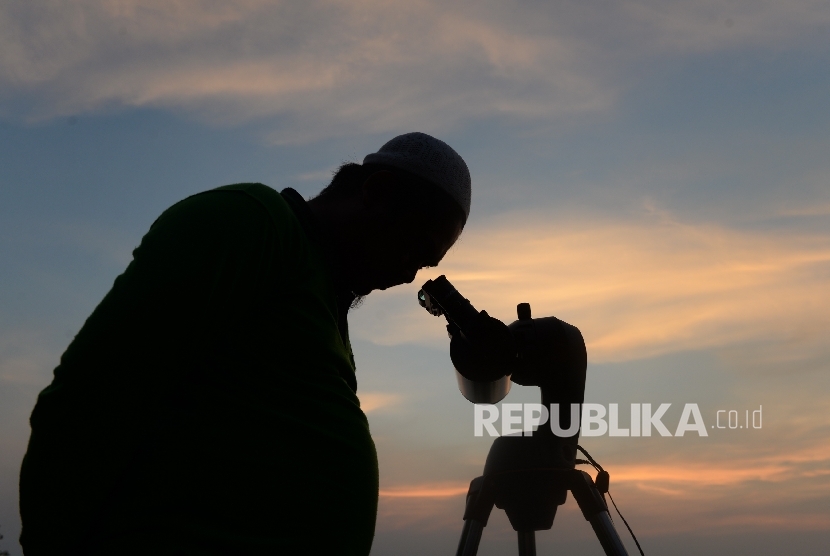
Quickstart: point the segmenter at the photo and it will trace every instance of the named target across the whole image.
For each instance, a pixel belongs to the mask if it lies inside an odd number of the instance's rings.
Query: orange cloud
[[[811,508],[811,500],[824,500],[830,493],[830,485],[814,477],[827,477],[830,466],[830,447],[812,446],[786,454],[770,454],[759,457],[731,454],[724,461],[701,453],[699,461],[682,462],[660,461],[654,463],[609,466],[612,495],[639,535],[648,535],[688,531],[765,530],[830,530],[830,516]],[[380,492],[379,528],[389,529],[431,530],[436,529],[454,530],[458,528],[468,487],[466,483],[442,482],[400,486],[386,486]],[[570,496],[559,519],[567,519],[566,515],[578,512],[575,502]]]
[[[443,483],[433,484],[385,488],[380,490],[380,497],[401,498],[442,498],[466,495],[469,485],[467,484],[453,483],[449,484]]]
[[[783,354],[826,353],[825,337],[830,328],[830,301],[824,276],[830,262],[830,235],[735,230],[711,224],[682,223],[664,214],[653,214],[631,222],[546,222],[534,214],[511,217],[489,227],[468,230],[460,244],[448,256],[438,272],[430,270],[429,277],[444,273],[475,306],[509,322],[515,319],[515,303],[530,301],[535,315],[555,315],[580,327],[586,339],[590,361],[599,362],[632,360],[677,351],[724,347],[745,342],[792,341],[792,347]],[[412,291],[370,299],[356,316],[362,337],[385,345],[407,341],[446,342],[442,328],[407,299]],[[372,302],[388,304],[401,294],[401,312],[379,318],[372,308]],[[424,272],[418,278],[419,283],[428,278]]]
[[[81,0],[72,3],[50,2],[36,10],[22,4],[0,12],[0,81],[7,94],[37,91],[33,119],[97,110],[102,105],[153,106],[183,109],[211,122],[234,123],[270,116],[286,116],[271,139],[297,142],[349,131],[379,132],[413,127],[442,129],[464,117],[496,113],[535,117],[607,108],[615,96],[612,88],[587,72],[578,43],[555,33],[508,24],[505,8],[480,6],[469,11],[425,0],[405,2],[316,0],[301,3],[242,0],[219,3],[208,1],[111,0],[104,3]],[[294,126],[293,116],[303,120]]]
[[[300,142],[338,134],[384,132],[411,128],[443,130],[460,121],[485,115],[507,115],[534,121],[606,110],[614,105],[619,92],[618,63],[656,49],[685,52],[793,42],[830,21],[830,10],[818,8],[811,0],[754,3],[729,19],[712,17],[723,10],[702,2],[667,4],[660,2],[625,2],[600,10],[586,3],[574,3],[566,10],[544,4],[441,2],[429,0],[403,2],[324,0],[297,2],[258,0],[142,0],[72,1],[13,2],[0,12],[0,99],[24,96],[32,107],[30,119],[48,118],[118,105],[179,108],[210,122],[235,123],[271,116],[282,117],[271,138],[278,142]]]
[[[382,408],[392,406],[400,403],[402,396],[394,393],[374,392],[361,392],[358,397],[359,397],[361,408],[364,413],[374,412],[375,411]]]

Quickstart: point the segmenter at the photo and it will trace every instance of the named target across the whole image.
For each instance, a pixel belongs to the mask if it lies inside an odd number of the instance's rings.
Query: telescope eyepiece
[[[434,316],[441,316],[443,313],[442,309],[424,289],[421,289],[418,293],[418,299],[420,306],[424,307],[428,312]]]
[[[447,279],[443,274],[436,279],[427,281],[422,287],[418,294],[419,304],[434,316],[444,315],[448,321],[454,323],[464,333],[473,326],[479,319],[479,312],[458,291]]]

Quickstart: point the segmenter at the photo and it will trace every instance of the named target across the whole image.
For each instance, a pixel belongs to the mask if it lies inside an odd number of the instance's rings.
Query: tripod
[[[585,518],[589,521],[607,556],[628,556],[612,522],[604,499],[590,475],[574,468],[575,444],[554,436],[548,428],[540,427],[531,437],[509,436],[499,437],[494,442],[488,455],[483,475],[472,480],[467,496],[463,529],[456,556],[476,556],[483,530],[487,523],[493,506],[504,509],[513,527],[518,533],[519,556],[536,556],[535,531],[547,530],[552,527],[558,505],[564,504],[568,490],[573,494]]]
[[[565,408],[584,402],[587,356],[584,339],[577,328],[554,317],[532,318],[530,304],[522,303],[517,306],[518,320],[507,326],[484,311],[478,312],[444,276],[425,282],[418,296],[419,304],[434,316],[446,315],[451,340],[450,353],[462,394],[473,403],[496,403],[506,396],[511,382],[526,386],[540,386],[543,408],[559,407],[559,415],[551,414],[549,419],[566,423],[570,432],[572,418]],[[535,556],[535,531],[551,529],[558,506],[564,504],[568,490],[572,493],[585,517],[591,524],[606,554],[610,556],[628,556],[613,525],[602,494],[588,474],[575,469],[578,432],[578,423],[570,436],[555,436],[552,428],[541,426],[530,436],[503,436],[495,440],[486,461],[483,475],[473,480],[468,491],[463,530],[456,556],[474,556],[477,552],[482,533],[494,505],[506,512],[513,528],[518,532],[520,556]]]

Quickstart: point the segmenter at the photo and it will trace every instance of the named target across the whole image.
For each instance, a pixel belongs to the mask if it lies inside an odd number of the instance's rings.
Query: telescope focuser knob
[[[610,485],[610,476],[607,471],[602,471],[598,472],[595,482],[598,491],[602,494],[608,493]]]
[[[531,308],[529,303],[521,303],[517,305],[517,315],[519,320],[532,320],[531,313]]]

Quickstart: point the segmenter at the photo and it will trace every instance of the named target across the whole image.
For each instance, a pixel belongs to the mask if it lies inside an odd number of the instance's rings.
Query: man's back
[[[116,553],[203,554],[300,552],[369,553],[377,501],[377,461],[365,418],[354,394],[354,369],[344,323],[330,275],[304,206],[291,205],[266,186],[248,184],[199,194],[176,205],[162,215],[134,253],[134,260],[86,323],[64,355],[52,385],[42,392],[32,417],[32,437],[21,475],[22,542],[27,555]]]

